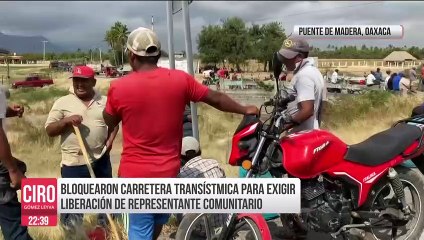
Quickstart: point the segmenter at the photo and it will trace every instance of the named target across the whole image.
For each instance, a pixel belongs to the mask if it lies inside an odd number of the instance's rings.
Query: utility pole
[[[102,52],[101,48],[98,48],[99,50],[100,64],[102,64]]]
[[[169,0],[167,2],[167,15],[168,35],[168,42],[169,68],[171,69],[175,69],[175,62],[174,45],[173,40],[174,42],[173,27],[173,5],[172,7],[173,2]]]
[[[151,30],[154,31],[154,18],[152,15],[151,20]]]
[[[184,22],[185,43],[186,49],[187,69],[189,73],[190,74],[194,76],[192,47],[191,32],[190,27],[189,6],[189,2],[187,1],[181,1],[182,5],[182,10]],[[198,141],[199,139],[198,119],[197,110],[197,105],[193,102],[191,102],[192,125],[193,133],[193,137],[195,137]]]
[[[45,40],[41,41],[43,42],[43,61],[45,61],[45,48],[47,42],[49,42]]]

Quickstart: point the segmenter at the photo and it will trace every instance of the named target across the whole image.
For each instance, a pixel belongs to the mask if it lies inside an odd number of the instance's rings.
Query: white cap
[[[187,151],[194,150],[196,153],[199,152],[200,148],[200,145],[196,138],[187,136],[189,137],[184,137],[182,141],[182,146],[181,155],[183,155],[185,156]]]
[[[142,27],[139,27],[130,33],[127,40],[127,49],[133,53],[139,56],[158,56],[161,51],[161,44],[158,37],[155,32],[150,29]]]

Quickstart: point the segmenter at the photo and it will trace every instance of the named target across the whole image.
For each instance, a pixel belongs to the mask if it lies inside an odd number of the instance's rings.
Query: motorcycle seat
[[[369,166],[376,166],[391,160],[398,155],[402,154],[412,143],[420,138],[422,134],[421,129],[417,126],[406,124],[400,124],[372,136],[360,143],[348,146],[347,152],[345,155],[345,160]]]

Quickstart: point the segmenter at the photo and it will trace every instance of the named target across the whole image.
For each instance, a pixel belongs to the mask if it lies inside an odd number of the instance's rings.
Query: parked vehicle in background
[[[366,85],[366,79],[363,77],[347,77],[346,79],[347,83],[355,85]]]
[[[101,64],[88,64],[85,66],[87,66],[93,69],[96,74],[97,75],[98,75],[102,72],[102,68]]]
[[[55,70],[64,71],[70,71],[72,69],[72,65],[70,63],[61,61],[51,61],[49,67],[50,68]]]
[[[132,71],[132,69],[130,65],[128,64],[129,65],[125,65],[117,70],[119,72],[120,76],[126,75]]]
[[[34,73],[32,74],[31,74],[23,80],[21,81],[16,81],[12,84],[12,88],[17,89],[15,88],[32,87],[43,87],[48,86],[54,84],[53,79],[49,76],[43,75],[38,73]]]
[[[120,74],[117,69],[116,67],[106,67],[105,70],[105,76],[108,77],[118,77]]]

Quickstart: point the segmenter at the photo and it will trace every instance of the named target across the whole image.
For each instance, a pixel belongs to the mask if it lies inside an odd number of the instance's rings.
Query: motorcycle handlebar
[[[278,100],[277,105],[280,106],[284,106],[288,104],[288,103],[293,101],[295,100],[295,96],[293,95],[289,95],[288,97],[281,99]],[[271,106],[276,104],[275,99],[270,99],[270,100],[265,102],[264,105],[265,106]]]

